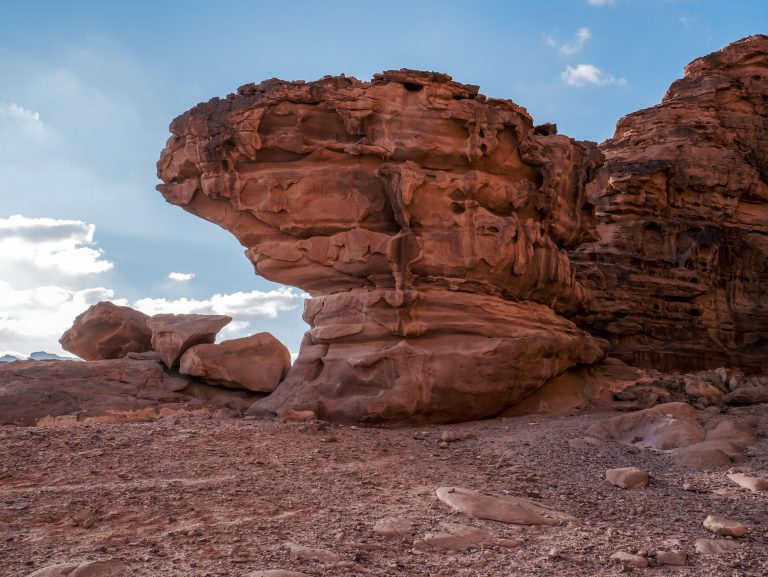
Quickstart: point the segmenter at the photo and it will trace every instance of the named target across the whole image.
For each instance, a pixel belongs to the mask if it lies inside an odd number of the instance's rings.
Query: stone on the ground
[[[695,541],[694,546],[697,553],[704,555],[721,555],[725,553],[732,552],[742,547],[738,542],[732,540],[722,539],[723,540],[700,538]]]
[[[152,347],[151,342],[152,333],[147,324],[150,316],[126,306],[118,306],[106,300],[92,306],[75,318],[72,326],[58,339],[63,349],[89,361],[121,358],[132,352],[138,353],[150,351]]]
[[[647,558],[629,553],[624,551],[617,551],[610,556],[610,559],[619,562],[623,565],[626,565],[638,568],[643,568],[648,567],[649,564]]]
[[[740,522],[715,515],[710,515],[703,521],[703,526],[709,531],[722,536],[743,537],[747,534],[747,527]]]
[[[378,520],[373,528],[373,532],[377,535],[392,539],[401,539],[411,532],[413,525],[413,520],[406,518],[387,518]]]
[[[438,498],[454,509],[473,517],[481,519],[494,520],[506,523],[525,525],[556,525],[566,521],[575,520],[572,516],[555,510],[530,500],[518,497],[508,496],[491,496],[460,487],[439,487],[436,492]]]
[[[725,396],[724,402],[731,405],[751,405],[764,403],[768,403],[768,387],[742,387],[734,390]]]
[[[636,467],[629,467],[625,468],[619,468],[606,470],[606,480],[615,486],[627,489],[639,488],[647,486],[649,482],[649,474],[645,471]]]
[[[283,543],[296,558],[307,560],[313,560],[325,563],[336,563],[341,561],[341,557],[334,553],[325,549],[313,548],[291,542]]]
[[[768,477],[753,476],[742,473],[730,473],[726,475],[730,480],[742,487],[748,489],[753,492],[763,492],[768,491]]]
[[[79,566],[79,563],[63,563],[49,566],[39,569],[28,575],[27,577],[61,577],[62,575],[67,576],[75,569]]]
[[[263,332],[246,337],[224,341],[217,344],[201,344],[190,347],[182,356],[180,362],[180,373],[198,377],[211,384],[218,384],[235,388],[241,388],[257,392],[272,392],[283,379],[291,367],[290,352],[281,342],[269,333]]]
[[[673,451],[673,461],[677,464],[683,466],[701,470],[710,470],[730,466],[732,463],[732,457],[722,449],[724,448],[720,443],[716,444],[704,442],[678,448]]]
[[[657,550],[655,554],[656,563],[660,565],[681,566],[685,566],[687,561],[687,556],[684,552],[678,551],[673,551]]]
[[[420,546],[426,545],[430,548],[459,551],[471,547],[478,547],[493,540],[493,535],[487,531],[467,525],[455,523],[444,522],[440,524],[441,532],[427,533],[420,541]]]
[[[231,321],[231,317],[224,315],[181,314],[158,314],[151,317],[147,323],[152,333],[151,343],[153,349],[168,368],[172,368],[179,360],[186,350],[195,345],[213,343],[219,331]]]

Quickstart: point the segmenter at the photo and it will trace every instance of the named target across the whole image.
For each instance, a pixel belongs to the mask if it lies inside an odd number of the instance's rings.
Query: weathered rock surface
[[[75,319],[72,327],[65,332],[59,340],[62,348],[88,361],[121,358],[130,353],[142,353],[152,349],[151,341],[152,333],[147,324],[150,317],[129,307],[116,305],[108,301],[102,301],[90,307]]]
[[[151,342],[152,348],[167,367],[171,368],[176,365],[184,352],[194,345],[215,343],[216,334],[233,319],[225,315],[178,314],[157,314],[150,318],[148,325],[152,332]]]
[[[59,361],[22,361],[0,365],[0,425],[9,424],[27,426],[38,424],[105,422],[153,418],[167,414],[203,413],[221,409],[240,413],[252,403],[255,396],[249,392],[229,390],[198,383],[188,377],[167,374],[159,362],[124,359],[111,360],[83,362]]]
[[[521,525],[557,525],[567,521],[575,520],[572,516],[555,510],[530,500],[518,497],[508,496],[495,496],[487,495],[471,490],[459,487],[441,487],[436,490],[437,497],[452,508],[475,518],[491,520]]]
[[[180,358],[180,373],[199,377],[209,383],[259,392],[272,392],[283,379],[291,366],[290,352],[282,343],[269,333],[264,332],[242,338],[229,340],[216,344],[202,344],[191,347]]]
[[[730,480],[742,487],[756,493],[763,492],[768,492],[768,477],[755,476],[742,473],[729,473],[727,476]]]
[[[466,420],[495,415],[575,364],[590,365],[602,356],[601,344],[559,314],[576,311],[587,294],[571,270],[566,250],[592,238],[590,209],[585,203],[585,187],[601,160],[595,146],[535,128],[527,111],[509,101],[484,98],[476,87],[453,82],[447,75],[402,70],[377,74],[370,83],[346,77],[327,77],[312,83],[273,80],[242,86],[236,94],[199,105],[172,121],[170,138],[157,165],[165,199],[234,233],[259,275],[306,290],[313,298],[306,302],[304,316],[310,326],[296,363],[275,393],[255,408],[253,414],[278,413],[288,409],[313,410],[319,417],[340,420]]]
[[[94,561],[79,563],[54,565],[38,570],[27,576],[29,577],[129,577],[133,572],[131,565],[123,561],[117,560],[110,560],[106,561]]]
[[[648,472],[636,467],[627,467],[623,468],[619,468],[606,470],[606,480],[615,486],[626,489],[642,488],[648,485],[649,481],[649,476]]]
[[[732,540],[726,540],[706,539],[702,538],[696,540],[694,544],[696,552],[702,555],[722,555],[740,549],[741,545],[737,542]]]
[[[768,370],[768,223],[768,52],[768,36],[748,37],[687,65],[684,78],[673,83],[660,104],[620,119],[614,137],[600,146],[607,160],[589,191],[590,201],[596,206],[599,240],[570,252],[580,276],[593,291],[592,303],[578,324],[611,341],[611,354],[637,365],[680,371],[736,365],[754,370]]]
[[[743,523],[720,516],[710,515],[703,521],[703,526],[708,530],[721,536],[744,537],[747,532],[747,528]]]

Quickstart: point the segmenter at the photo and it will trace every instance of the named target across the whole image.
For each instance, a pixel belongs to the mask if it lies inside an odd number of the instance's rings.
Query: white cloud
[[[615,0],[588,0],[588,5],[593,6],[602,6],[615,4]]]
[[[581,51],[584,45],[591,37],[591,33],[588,27],[581,27],[577,32],[572,42],[567,42],[562,44],[559,49],[559,52],[565,55],[570,55]]]
[[[579,64],[574,67],[568,65],[561,74],[562,81],[569,86],[582,87],[591,85],[596,86],[619,85],[626,85],[626,80],[622,78],[617,78],[603,71],[599,68],[591,64]]]
[[[174,281],[185,282],[190,280],[195,277],[195,273],[191,273],[169,272],[168,278]]]
[[[81,221],[44,218],[28,218],[17,214],[7,218],[0,218],[0,278],[13,280],[15,287],[20,288],[61,283],[66,284],[84,275],[93,275],[113,269],[113,263],[104,259],[102,251],[96,247],[93,239],[96,226]]]
[[[267,291],[236,292],[229,294],[216,294],[208,299],[200,300],[183,298],[171,300],[163,298],[146,298],[136,301],[133,306],[146,314],[152,315],[162,313],[186,314],[190,313],[199,314],[224,314],[239,318],[250,319],[258,317],[276,318],[279,312],[293,310],[307,298],[305,294],[287,286],[278,289]]]
[[[23,122],[34,124],[41,124],[39,113],[21,106],[12,102],[0,103],[0,117],[4,117],[22,121]]]

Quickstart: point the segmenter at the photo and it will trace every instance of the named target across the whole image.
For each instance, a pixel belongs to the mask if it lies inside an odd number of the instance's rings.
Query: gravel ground
[[[168,417],[154,422],[94,425],[66,428],[0,428],[0,576],[22,577],[53,563],[116,559],[131,563],[131,576],[240,577],[260,569],[284,568],[314,576],[611,576],[625,574],[716,576],[768,576],[768,493],[751,493],[725,478],[726,469],[704,472],[674,465],[670,456],[612,442],[573,444],[595,422],[611,415],[605,412],[582,412],[560,417],[517,417],[447,426],[391,429],[203,417]],[[454,511],[436,498],[435,489],[446,485],[529,498],[575,516],[579,521],[553,527],[524,527],[476,519]],[[709,533],[701,524],[710,513],[744,522],[752,529],[737,551],[719,556],[701,556],[693,549],[696,538],[725,539]],[[413,544],[446,521],[474,526],[492,533],[496,541],[462,550],[420,549]],[[744,471],[768,472],[768,404],[735,410],[735,414],[758,416],[760,441],[734,468]],[[624,567],[609,559],[618,550],[646,555],[654,565],[653,551],[674,549],[688,553],[688,566]],[[604,481],[606,468],[638,466],[651,473],[650,486],[626,491]],[[376,522],[389,517],[413,520],[412,531],[402,538],[388,539],[373,532]],[[326,562],[300,559],[285,546],[286,541],[335,553],[341,560]],[[459,439],[448,443],[441,440],[446,431]]]

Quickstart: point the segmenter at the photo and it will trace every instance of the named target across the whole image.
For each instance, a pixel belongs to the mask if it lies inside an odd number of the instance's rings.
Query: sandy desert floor
[[[674,465],[669,455],[611,442],[583,441],[588,426],[609,415],[598,412],[582,412],[560,417],[518,417],[446,426],[391,429],[209,417],[168,417],[154,422],[94,425],[66,428],[0,428],[0,576],[23,577],[54,563],[118,559],[129,563],[134,576],[244,576],[261,569],[286,569],[314,576],[610,576],[624,574],[742,576],[768,576],[768,493],[751,493],[725,478],[726,469],[705,472]],[[526,527],[476,519],[454,511],[436,498],[435,489],[446,484],[494,494],[526,497],[574,515],[578,521],[552,527]],[[709,533],[701,524],[710,513],[741,521],[752,529],[735,551],[714,557],[696,554],[693,542],[699,538],[725,539]],[[448,521],[490,531],[494,539],[479,546],[456,550],[425,546],[423,536],[440,531]],[[745,471],[768,471],[768,404],[728,411],[758,416],[760,439],[750,454],[732,467]],[[674,549],[688,553],[688,566],[625,567],[609,559],[618,550],[649,556],[653,566],[653,551]],[[637,465],[651,474],[649,487],[625,491],[604,481],[605,469]],[[388,538],[373,531],[388,518],[410,519],[412,526],[402,537]],[[286,542],[325,551],[309,554]],[[445,432],[459,439],[448,443],[441,440]],[[325,562],[301,558],[323,555]]]

